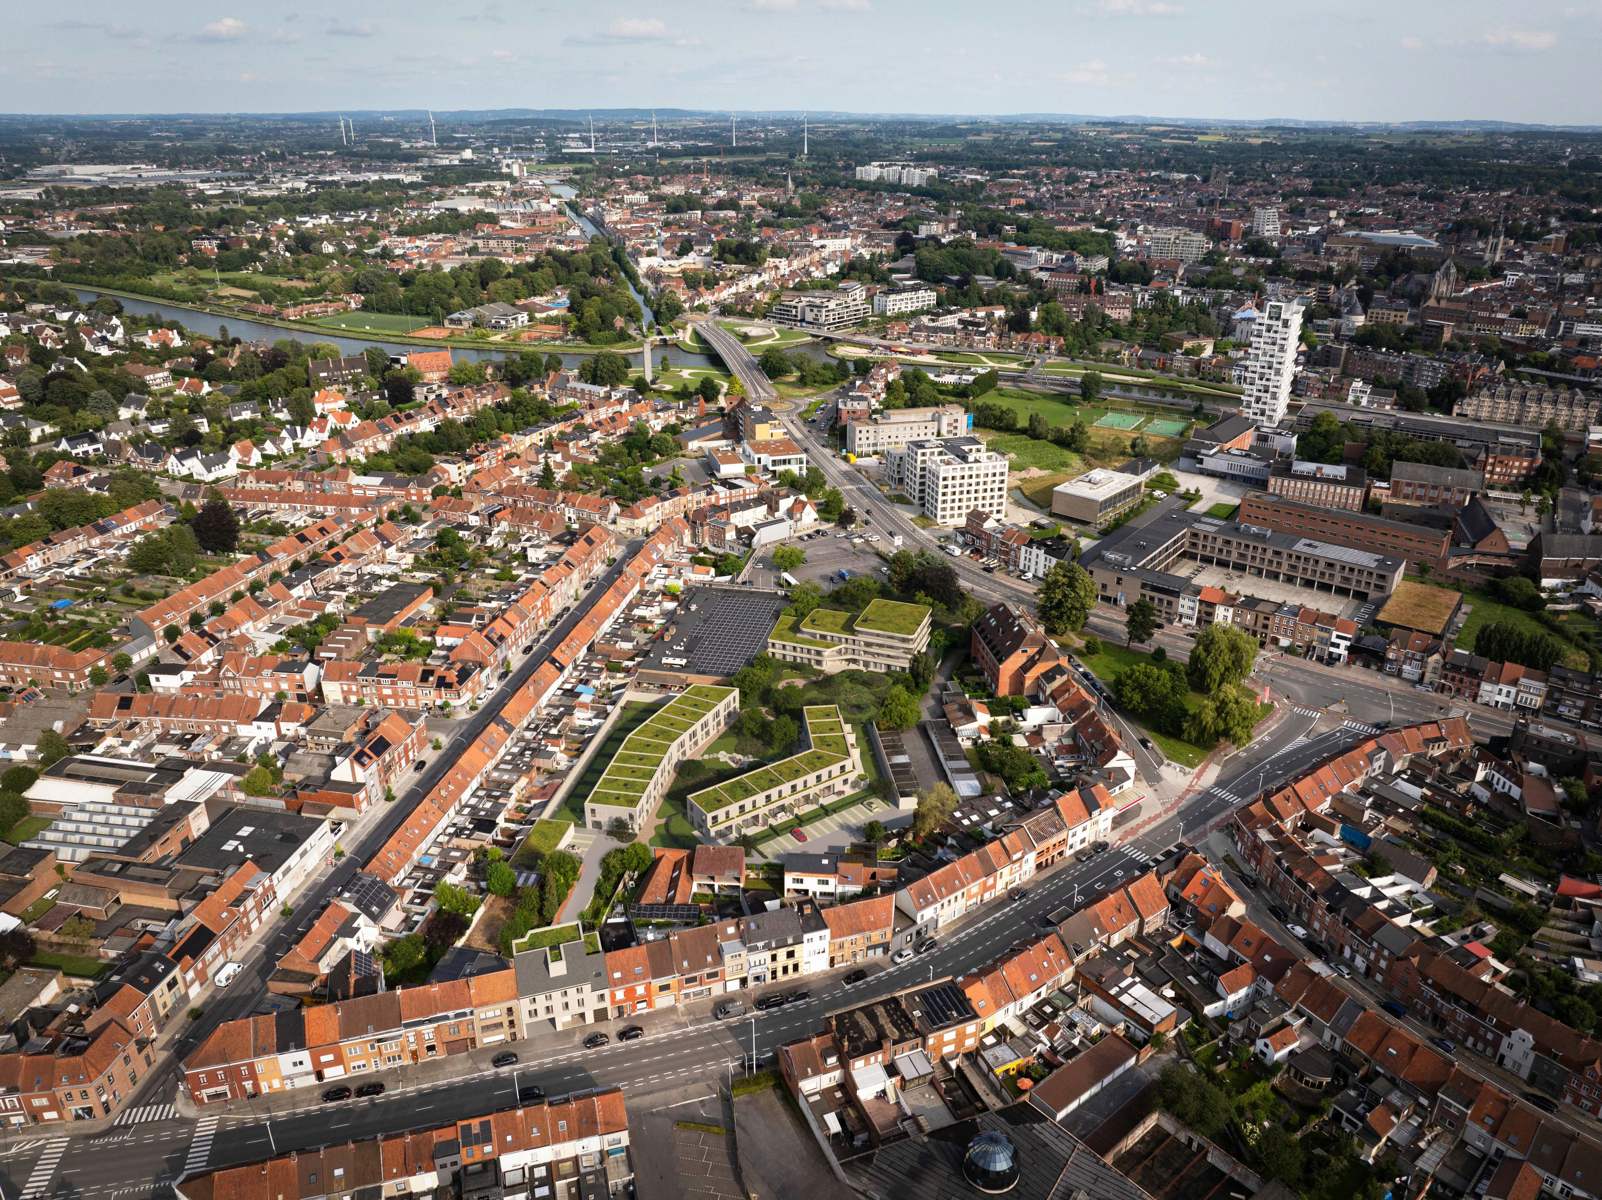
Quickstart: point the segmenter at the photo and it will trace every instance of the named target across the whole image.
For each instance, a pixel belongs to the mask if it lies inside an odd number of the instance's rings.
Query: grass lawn
[[[1563,641],[1566,647],[1562,661],[1565,665],[1589,671],[1589,658],[1584,649],[1570,638],[1549,629],[1530,613],[1501,603],[1476,592],[1466,594],[1466,605],[1470,610],[1456,641],[1460,648],[1473,650],[1478,631],[1485,625],[1501,622],[1511,624],[1525,632],[1545,634]]]
[[[1101,680],[1111,688],[1115,676],[1127,667],[1152,661],[1150,654],[1101,639],[1099,653],[1090,655],[1081,650],[1076,652],[1081,661]],[[1211,751],[1176,737],[1141,726],[1167,757],[1188,767],[1198,766]],[[1190,690],[1186,699],[1187,710],[1194,711],[1205,698],[1199,693]]]
[[[58,969],[66,974],[83,978],[97,978],[109,969],[110,964],[97,958],[41,950],[35,952],[29,965]]]
[[[1049,511],[1052,499],[1052,493],[1056,486],[1083,472],[1079,470],[1064,470],[1032,478],[1017,484],[1015,489],[1028,501],[1043,510]]]
[[[5,835],[5,841],[18,845],[36,836],[53,822],[51,818],[37,815],[30,815],[18,821]]]
[[[1210,506],[1207,510],[1208,516],[1224,520],[1232,520],[1240,507],[1238,503],[1232,504],[1225,502],[1219,502]]]
[[[52,897],[46,896],[37,900],[27,907],[21,915],[22,921],[26,924],[31,924],[38,920],[55,906],[56,900]]]
[[[409,315],[380,313],[357,310],[315,319],[312,324],[327,328],[363,332],[408,333],[431,324],[427,319]]]
[[[1035,468],[1056,473],[1074,473],[1082,469],[1083,461],[1077,454],[1048,441],[1035,440],[1022,433],[1001,433],[982,429],[977,431],[990,449],[1006,454],[1011,460],[1013,469]]]
[[[573,821],[558,819],[541,819],[536,821],[520,847],[512,857],[513,865],[531,867],[545,854],[557,849],[561,840],[574,825]]]
[[[568,794],[556,815],[580,825],[584,822],[584,802],[611,762],[625,739],[659,707],[647,702],[629,702],[603,744],[587,765],[584,773]]]

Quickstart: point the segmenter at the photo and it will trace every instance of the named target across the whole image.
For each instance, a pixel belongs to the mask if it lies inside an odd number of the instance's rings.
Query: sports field
[[[1132,430],[1138,427],[1144,419],[1140,414],[1109,411],[1094,423],[1098,427],[1125,430]]]
[[[406,315],[352,311],[316,319],[313,323],[324,327],[355,332],[380,333],[410,333],[429,324],[428,319]]]
[[[1166,418],[1154,418],[1149,421],[1143,432],[1153,436],[1168,437],[1180,437],[1184,435],[1189,427],[1189,421]]]

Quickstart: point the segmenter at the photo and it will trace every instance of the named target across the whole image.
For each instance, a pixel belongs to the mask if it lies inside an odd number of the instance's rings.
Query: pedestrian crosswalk
[[[1323,717],[1326,714],[1321,710],[1312,709],[1297,705],[1292,705],[1290,710],[1295,713],[1306,717],[1317,718]]]
[[[1350,720],[1343,722],[1342,729],[1352,731],[1361,734],[1371,736],[1380,732],[1379,727],[1369,724]]]
[[[148,1122],[178,1119],[179,1114],[175,1105],[170,1104],[149,1104],[128,1110],[119,1115],[113,1126],[125,1126]]]
[[[31,1200],[44,1194],[53,1179],[56,1169],[69,1144],[69,1139],[63,1137],[50,1140],[46,1145],[29,1176],[27,1182],[20,1194],[20,1200]]]
[[[1232,804],[1239,804],[1243,802],[1245,798],[1231,791],[1215,786],[1208,789],[1210,795],[1221,798]]]
[[[209,1161],[211,1147],[220,1118],[216,1114],[204,1118],[198,1123],[185,1160],[184,1171],[186,1175],[205,1169]]]

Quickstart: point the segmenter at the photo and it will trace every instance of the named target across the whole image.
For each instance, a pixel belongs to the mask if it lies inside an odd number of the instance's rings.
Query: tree
[[[897,685],[888,689],[879,710],[876,722],[879,726],[896,730],[907,730],[917,724],[920,717],[920,710],[916,697],[904,687]]]
[[[542,464],[540,476],[540,486],[548,490],[555,490],[557,480],[552,462],[547,458]]]
[[[1093,636],[1088,636],[1084,639],[1083,646],[1083,653],[1087,656],[1096,656],[1101,654],[1102,650],[1102,644],[1099,639]]]
[[[1096,586],[1094,580],[1085,569],[1076,563],[1061,561],[1052,567],[1043,579],[1038,592],[1039,614],[1047,632],[1055,636],[1082,629],[1096,602]]]
[[[256,765],[245,775],[239,787],[248,795],[258,797],[272,796],[277,790],[277,782],[270,770],[260,765]]]
[[[624,385],[629,377],[630,369],[628,360],[622,356],[610,351],[601,351],[587,359],[581,366],[579,372],[582,381],[606,387],[616,387]]]
[[[37,746],[38,757],[43,767],[49,767],[71,753],[71,747],[60,733],[52,729],[46,729],[41,733]]]
[[[764,351],[758,361],[759,367],[768,378],[774,380],[794,374],[796,370],[795,364],[784,352],[775,346]]]
[[[0,792],[21,794],[26,792],[38,778],[38,771],[25,765],[18,765],[7,768],[0,776]]]
[[[954,789],[944,783],[938,783],[919,794],[912,825],[912,836],[917,840],[922,841],[949,820],[959,801]]]
[[[126,674],[133,666],[132,656],[124,652],[119,652],[111,658],[113,669],[119,674]]]
[[[91,685],[97,688],[104,687],[109,680],[109,674],[104,666],[97,664],[90,668],[88,678]]]
[[[516,891],[517,885],[516,873],[510,865],[503,860],[498,859],[489,863],[485,875],[485,886],[491,894],[501,897],[510,897]]]
[[[1142,598],[1129,606],[1126,612],[1126,626],[1128,645],[1148,642],[1163,623],[1154,605],[1148,599]]]
[[[95,931],[95,924],[80,912],[70,917],[59,927],[58,934],[63,940],[80,947],[85,946],[93,938]]]
[[[390,942],[384,947],[383,956],[386,977],[392,980],[410,975],[414,971],[423,966],[427,958],[427,947],[422,936],[417,933],[411,933]]]
[[[773,551],[772,560],[773,566],[777,569],[784,572],[792,572],[801,567],[806,560],[806,552],[796,545],[781,545]]]
[[[1186,739],[1198,745],[1209,746],[1219,741],[1227,741],[1238,747],[1248,744],[1261,715],[1256,701],[1246,689],[1237,684],[1227,684],[1205,699],[1185,722]]]
[[[1191,688],[1205,695],[1210,695],[1226,685],[1238,682],[1250,673],[1258,650],[1255,640],[1245,633],[1230,626],[1214,624],[1208,627],[1197,637],[1190,655],[1187,673]]]
[[[206,502],[191,524],[199,547],[209,553],[231,553],[237,548],[240,524],[238,517],[231,505],[223,498],[214,496]]]
[[[175,643],[182,635],[182,630],[177,624],[169,624],[163,628],[163,638],[169,645]]]
[[[1102,392],[1103,378],[1099,372],[1093,371],[1087,371],[1080,377],[1080,393],[1081,403],[1086,405],[1093,404]]]
[[[866,823],[863,830],[863,837],[865,841],[876,849],[887,840],[888,832],[884,824],[876,818]]]
[[[14,790],[7,788],[0,790],[0,835],[8,834],[17,823],[29,816],[31,810],[28,801],[20,793],[22,789]]]
[[[767,729],[767,739],[768,749],[775,755],[786,755],[795,745],[799,737],[799,729],[794,718],[782,713],[770,722]]]
[[[649,846],[645,842],[634,841],[623,849],[623,868],[627,873],[637,876],[649,869],[655,858]]]
[[[33,937],[24,927],[17,926],[0,933],[0,970],[8,972],[31,960],[36,952],[36,945]]]
[[[810,581],[802,581],[790,590],[788,609],[798,621],[818,607],[822,600],[822,591],[817,583]]]
[[[433,898],[441,911],[465,918],[471,917],[477,910],[481,902],[479,898],[462,888],[441,880],[434,888]]]

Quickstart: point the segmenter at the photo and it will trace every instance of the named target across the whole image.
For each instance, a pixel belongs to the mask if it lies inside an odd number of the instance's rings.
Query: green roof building
[[[882,672],[908,669],[914,657],[927,648],[932,622],[929,606],[876,598],[858,615],[820,607],[798,620],[789,612],[782,614],[768,637],[768,653],[778,659],[809,665],[829,674],[852,668]]]

